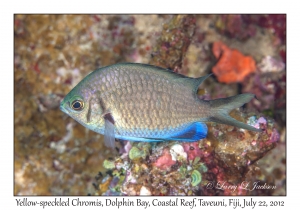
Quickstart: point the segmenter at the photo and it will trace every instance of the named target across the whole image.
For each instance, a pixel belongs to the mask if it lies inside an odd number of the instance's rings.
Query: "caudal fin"
[[[246,93],[248,94],[242,94],[226,98],[217,99],[209,101],[210,105],[212,109],[213,116],[209,117],[209,121],[225,124],[226,124],[238,127],[253,131],[257,131],[258,132],[262,130],[258,129],[254,128],[256,127],[251,126],[236,120],[233,118],[229,116],[229,112],[234,109],[240,107],[255,97],[255,95],[254,94],[250,94]]]

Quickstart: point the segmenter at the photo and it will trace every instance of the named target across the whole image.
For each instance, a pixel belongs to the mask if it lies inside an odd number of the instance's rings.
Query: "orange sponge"
[[[244,56],[242,53],[235,49],[231,49],[221,42],[214,42],[213,47],[213,53],[216,58],[219,59],[218,63],[212,68],[213,73],[215,74],[219,82],[228,83],[242,82],[246,76],[255,71],[256,69],[256,65],[255,61],[252,57],[248,56]]]

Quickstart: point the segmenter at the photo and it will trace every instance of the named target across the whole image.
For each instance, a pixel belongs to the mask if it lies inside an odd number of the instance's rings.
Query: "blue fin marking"
[[[160,142],[164,140],[162,139],[158,139],[152,138],[154,139],[148,138],[138,137],[122,136],[117,136],[115,137],[121,140],[135,141],[146,142]]]
[[[123,140],[135,141],[148,142],[157,142],[175,140],[175,141],[192,142],[197,141],[206,137],[208,128],[207,127],[205,123],[200,122],[196,122],[189,125],[185,128],[179,132],[175,133],[172,135],[163,137],[153,138],[146,137],[146,138],[141,137],[121,136],[116,136],[116,138]]]
[[[168,140],[172,140],[183,141],[192,142],[197,141],[206,137],[207,135],[207,131],[208,129],[205,123],[200,122],[197,122],[193,123],[180,132],[177,133],[165,139]]]

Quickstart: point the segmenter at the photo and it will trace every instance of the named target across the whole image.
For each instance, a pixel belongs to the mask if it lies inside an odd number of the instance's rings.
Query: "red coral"
[[[231,49],[221,42],[214,42],[213,47],[213,53],[216,58],[219,59],[218,63],[214,66],[212,70],[213,72],[217,77],[219,82],[229,83],[242,82],[246,76],[255,71],[256,70],[256,66],[255,62],[253,58],[249,56],[245,56],[237,50],[233,49]]]
[[[164,149],[162,156],[161,155],[153,165],[163,170],[165,170],[169,168],[177,162],[173,160],[172,161],[172,157],[168,149]]]

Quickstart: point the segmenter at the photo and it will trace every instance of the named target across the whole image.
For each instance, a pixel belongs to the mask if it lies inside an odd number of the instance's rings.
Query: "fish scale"
[[[196,108],[192,103],[183,103],[182,99],[187,102],[193,100],[192,94],[187,95],[185,88],[177,87],[179,85],[169,83],[167,79],[161,77],[161,75],[155,74],[151,74],[147,72],[139,72],[132,68],[118,68],[114,70],[105,72],[101,75],[98,75],[91,80],[90,83],[96,83],[101,79],[97,77],[105,77],[106,91],[110,88],[108,97],[105,98],[105,107],[111,110],[111,113],[116,119],[117,134],[122,135],[126,132],[125,134],[140,137],[150,137],[151,133],[151,130],[158,129],[158,135],[163,135],[172,130],[170,128],[175,128],[190,122],[193,118],[195,120],[199,117],[199,113]],[[152,99],[151,109],[146,105],[146,100],[151,101]],[[158,113],[157,119],[153,116],[149,110],[153,111]],[[130,99],[134,104],[125,102]],[[120,84],[127,84],[122,89]],[[146,85],[146,79],[148,80],[150,85]],[[133,117],[128,119],[128,114]],[[143,120],[154,118],[153,120]],[[120,100],[114,100],[118,97]],[[121,108],[119,105],[125,105]],[[173,90],[176,94],[172,94]]]
[[[115,137],[126,140],[143,141],[158,141],[169,140],[196,141],[206,136],[207,132],[207,128],[204,122],[211,121],[228,124],[248,129],[254,131],[260,131],[252,127],[229,117],[228,112],[233,109],[241,106],[253,98],[254,94],[243,94],[232,97],[207,101],[199,99],[196,92],[198,87],[208,76],[197,78],[190,78],[159,67],[144,64],[122,63],[98,69],[87,76],[65,97],[60,106],[60,109],[75,119],[83,125],[96,132],[110,136],[110,140]],[[72,107],[74,103],[77,107]]]

